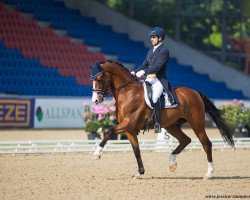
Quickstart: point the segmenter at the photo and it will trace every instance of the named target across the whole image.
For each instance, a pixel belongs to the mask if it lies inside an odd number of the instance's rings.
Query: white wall
[[[84,124],[82,117],[83,111],[83,105],[84,101],[89,101],[89,100],[82,98],[77,99],[57,98],[36,98],[35,102],[34,117],[34,128],[83,128]]]

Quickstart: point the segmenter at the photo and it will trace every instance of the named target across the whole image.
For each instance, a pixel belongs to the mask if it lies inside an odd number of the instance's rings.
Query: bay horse
[[[110,138],[112,133],[118,134],[125,133],[132,146],[138,165],[138,170],[134,173],[133,178],[140,178],[145,172],[140,152],[137,135],[143,128],[148,118],[150,118],[152,114],[152,110],[147,105],[144,100],[144,91],[142,83],[131,75],[128,69],[118,62],[108,60],[104,62],[97,63],[91,67],[91,78],[93,81],[92,102],[97,104],[103,102],[105,97],[110,90],[115,98],[116,106],[116,118],[118,122],[117,126],[116,126],[105,133],[103,139],[93,154],[93,159],[100,159],[101,153],[104,146]],[[161,127],[165,128],[169,133],[179,141],[179,146],[169,155],[169,163],[170,171],[175,171],[177,167],[176,158],[179,153],[192,141],[181,129],[181,124],[188,122],[201,143],[207,155],[208,165],[208,169],[203,179],[208,179],[212,178],[213,169],[212,154],[212,144],[207,135],[205,129],[205,116],[207,113],[217,126],[222,136],[227,143],[233,147],[234,143],[232,132],[223,119],[221,113],[207,97],[201,93],[186,87],[179,87],[174,89],[180,103],[177,107],[164,109],[161,112]]]

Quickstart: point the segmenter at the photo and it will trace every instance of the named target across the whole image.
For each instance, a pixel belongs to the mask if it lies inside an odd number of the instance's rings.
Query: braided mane
[[[110,60],[106,60],[106,61],[101,62],[101,64],[108,62],[110,63],[114,63],[120,66],[126,70],[128,72],[130,71],[121,63],[117,61]]]

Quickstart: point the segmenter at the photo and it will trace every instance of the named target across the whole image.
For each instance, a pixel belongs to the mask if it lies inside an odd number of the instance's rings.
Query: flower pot
[[[109,140],[117,140],[118,139],[118,135],[116,134],[111,134],[111,136]],[[106,134],[108,133],[104,132],[103,132],[103,138],[105,135]]]
[[[93,140],[100,139],[100,135],[97,133],[88,133],[87,137],[89,141],[90,140]]]

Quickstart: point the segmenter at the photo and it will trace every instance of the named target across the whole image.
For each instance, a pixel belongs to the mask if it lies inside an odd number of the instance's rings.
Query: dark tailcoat
[[[135,72],[137,72],[141,70],[144,70],[145,71],[145,75],[152,74],[156,74],[157,78],[158,78],[165,89],[169,89],[169,85],[166,74],[166,70],[169,57],[169,52],[165,45],[163,44],[161,44],[153,53],[153,48],[148,51],[147,56],[142,65],[135,70]]]

